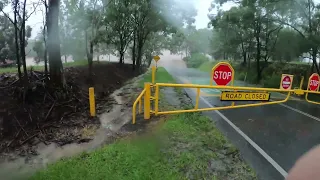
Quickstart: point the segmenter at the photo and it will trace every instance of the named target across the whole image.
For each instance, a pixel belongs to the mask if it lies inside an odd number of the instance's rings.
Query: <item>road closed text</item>
[[[270,93],[260,92],[236,92],[224,91],[220,93],[222,94],[221,95],[220,100],[223,101],[269,101],[270,97]]]

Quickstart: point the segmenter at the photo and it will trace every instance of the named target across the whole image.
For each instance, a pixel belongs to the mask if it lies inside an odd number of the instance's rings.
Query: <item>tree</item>
[[[60,0],[49,0],[48,6],[47,27],[48,37],[47,44],[47,48],[49,60],[49,64],[50,78],[51,83],[61,86],[61,85],[65,85],[65,81],[63,71],[63,67],[61,59],[60,43],[59,30],[59,14]]]
[[[45,50],[44,41],[43,43],[43,39],[41,36],[40,39],[38,39],[34,42],[33,51],[35,51],[37,55],[34,60],[37,64],[43,61],[44,61]]]
[[[251,56],[255,56],[257,77],[256,82],[260,81],[262,77],[262,72],[266,67],[277,42],[279,33],[283,25],[274,20],[274,14],[278,11],[279,7],[276,1],[259,0],[248,1],[244,0],[242,1],[238,1],[239,6],[224,12],[220,10],[218,14],[211,17],[213,27],[225,33],[226,40],[225,44],[232,44],[232,49],[233,56],[237,57],[239,49],[245,64],[248,56],[248,50],[254,47],[256,51],[251,52]],[[220,5],[228,1],[226,0],[219,0]],[[264,62],[261,64],[261,59]]]
[[[288,13],[283,12],[279,15],[277,20],[281,23],[289,26],[299,33],[304,40],[305,41],[303,51],[308,53],[311,55],[313,63],[312,65],[311,72],[315,68],[318,74],[320,73],[318,64],[317,63],[317,59],[320,48],[320,20],[319,22],[320,14],[320,4],[315,2],[314,0],[297,0],[293,1],[281,0],[282,4],[284,4],[287,9],[289,9]]]
[[[28,15],[28,13],[26,9],[26,0],[20,1],[18,0],[6,1],[2,0],[4,1],[0,1],[0,10],[7,19],[9,20],[13,27],[14,38],[10,40],[14,40],[14,46],[10,43],[6,43],[8,48],[12,50],[9,50],[16,55],[16,59],[18,67],[18,75],[20,80],[22,80],[21,64],[23,67],[23,71],[24,75],[23,78],[23,84],[26,88],[28,85],[28,79],[26,63],[26,55],[25,48],[27,45],[27,41],[30,36],[31,36],[31,32],[32,30],[30,26],[26,26],[26,22],[30,16],[32,14],[33,14],[36,9],[37,5],[37,3],[33,3],[34,7]],[[9,6],[7,5],[11,5],[13,10],[13,14],[14,18],[12,19],[7,12],[4,12],[4,7]],[[8,51],[3,51],[6,52],[10,52]]]
[[[132,13],[130,6],[131,6],[130,1],[127,1],[123,3],[121,2],[113,1],[108,7],[107,13],[106,17],[105,22],[108,26],[107,27],[107,31],[108,37],[107,41],[115,46],[118,52],[119,56],[119,63],[122,64],[124,63],[124,56],[128,46],[132,39],[132,35],[134,30],[133,28],[134,24],[132,24],[133,20],[132,21],[131,11]]]

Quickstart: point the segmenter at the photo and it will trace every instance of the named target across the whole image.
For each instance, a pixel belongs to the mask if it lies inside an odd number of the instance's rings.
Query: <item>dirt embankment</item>
[[[29,77],[31,81],[26,100],[22,101],[23,96],[22,89],[18,86],[17,75],[5,74],[0,75],[0,154],[6,156],[11,152],[23,156],[32,154],[37,156],[36,147],[39,143],[46,145],[54,143],[60,146],[76,142],[77,143],[87,142],[91,140],[90,136],[86,136],[92,129],[96,129],[100,126],[100,122],[98,118],[89,118],[88,90],[89,86],[88,79],[88,67],[74,67],[64,69],[67,82],[67,88],[63,91],[55,89],[50,89],[44,86],[44,74],[41,72],[30,71]],[[121,65],[114,63],[101,63],[94,65],[93,71],[97,113],[100,114],[111,109],[116,102],[115,100],[109,97],[112,92],[122,86],[124,82],[134,77],[138,74],[131,70],[131,65]]]

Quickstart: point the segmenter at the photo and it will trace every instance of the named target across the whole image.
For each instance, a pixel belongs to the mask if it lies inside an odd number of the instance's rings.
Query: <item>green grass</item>
[[[211,72],[211,71],[213,67],[217,62],[215,61],[208,61],[203,63],[199,66],[198,70],[199,69],[201,71],[207,72]]]
[[[175,81],[173,77],[165,70],[166,69],[162,67],[158,67],[156,73],[156,75],[155,82],[160,83],[174,83]],[[142,87],[143,87],[145,82],[151,82],[152,80],[152,76],[151,71],[148,71],[144,77],[144,79],[139,82],[139,86]]]
[[[213,179],[224,179],[224,177],[228,177],[236,179],[254,179],[255,175],[246,164],[241,161],[238,157],[229,159],[226,154],[238,154],[237,149],[230,145],[219,131],[214,126],[210,120],[199,113],[189,113],[174,116],[168,119],[164,126],[154,134],[144,137],[140,137],[129,140],[121,140],[113,144],[97,150],[92,153],[85,153],[73,158],[63,160],[51,165],[46,169],[35,174],[31,179],[34,180],[43,180],[47,179],[54,180],[66,179],[71,180],[81,179],[85,180],[90,179],[118,179],[124,180],[157,179],[161,180],[168,179],[202,179],[206,178]],[[221,155],[226,162],[221,168],[226,168],[222,173],[214,174],[215,169],[210,170],[209,162],[219,161]],[[228,158],[230,161],[228,165]]]
[[[197,69],[204,72],[211,72],[212,68],[218,63],[223,61],[224,62],[228,62],[227,60],[218,60],[214,61],[207,61],[201,64]],[[229,61],[230,64],[233,65],[234,62],[231,62]]]
[[[47,179],[54,180],[66,179],[71,180],[105,179],[124,180],[137,180],[152,179],[156,180],[179,179],[228,179],[255,179],[256,175],[239,157],[239,152],[224,137],[217,129],[210,119],[198,113],[186,113],[181,115],[166,116],[162,118],[157,126],[153,131],[141,136],[136,136],[129,139],[123,139],[90,153],[84,153],[75,157],[61,160],[36,173],[30,180],[43,180]],[[158,68],[158,82],[174,82],[172,76],[166,72],[165,68]],[[144,78],[143,82],[150,80],[150,74],[146,74]],[[210,163],[214,164],[217,162],[223,162],[219,167],[210,165]]]
[[[89,63],[85,60],[79,60],[77,61],[64,63],[63,66],[66,67],[80,66],[84,66],[88,64]],[[0,68],[0,73],[17,73],[18,69],[15,67],[12,67],[8,68]],[[27,67],[28,70],[33,69],[33,70],[42,71],[44,70],[44,66],[37,65],[35,66],[31,66]],[[21,68],[22,70],[22,67]]]

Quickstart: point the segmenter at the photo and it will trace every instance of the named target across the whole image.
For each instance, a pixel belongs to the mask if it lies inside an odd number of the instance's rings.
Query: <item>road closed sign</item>
[[[270,93],[262,92],[238,92],[224,91],[222,92],[221,93],[220,100],[223,101],[269,101],[270,97]]]
[[[233,81],[234,75],[234,70],[230,64],[225,62],[220,62],[212,68],[212,79],[216,84],[220,86],[224,86]],[[211,80],[211,84],[212,86],[212,82]]]
[[[319,84],[320,78],[318,74],[316,73],[314,73],[310,76],[308,86],[308,90],[313,91],[318,91],[319,89]]]
[[[281,80],[280,83],[280,89],[289,90],[291,89],[293,81],[293,75],[286,74],[282,74]]]

